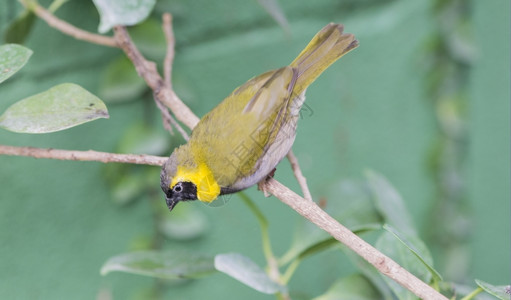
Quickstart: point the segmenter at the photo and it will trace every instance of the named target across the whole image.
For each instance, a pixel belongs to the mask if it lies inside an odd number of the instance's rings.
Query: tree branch
[[[189,135],[174,118],[171,114],[168,109],[159,99],[155,98],[155,102],[157,106],[160,110],[162,115],[164,126],[172,135],[173,133],[172,126],[174,126],[184,139],[187,141],[189,140]]]
[[[0,145],[0,155],[21,156],[27,156],[37,158],[44,158],[62,160],[87,161],[96,161],[104,163],[113,163],[111,162],[161,166],[167,159],[167,157],[163,157],[148,155],[126,154],[120,154],[101,152],[90,150],[86,151],[64,150],[50,148],[46,149],[30,147],[20,147]]]
[[[312,201],[312,196],[309,189],[305,178],[301,170],[297,159],[292,150],[291,149],[287,155],[287,157],[296,178],[302,190],[303,196],[306,200]]]
[[[301,215],[325,231],[352,250],[371,264],[382,273],[412,292],[421,299],[438,299],[447,300],[447,298],[403,268],[393,260],[382,253],[346,228],[320,208],[317,204],[301,197],[277,181],[271,178],[266,183],[266,190],[286,204]]]
[[[116,41],[111,37],[95,34],[81,29],[74,26],[69,23],[62,20],[56,17],[50,12],[41,6],[35,1],[19,0],[22,5],[26,8],[30,10],[36,15],[45,21],[50,26],[65,34],[80,40],[86,41],[95,44],[111,47],[117,47]]]
[[[199,118],[180,100],[173,90],[167,87],[166,86],[162,78],[158,72],[155,64],[145,59],[133,43],[125,27],[121,26],[115,26],[114,28],[115,38],[118,44],[132,62],[134,65],[139,75],[145,80],[148,85],[154,92],[159,100],[173,112],[177,119],[190,128],[193,128],[199,122]]]

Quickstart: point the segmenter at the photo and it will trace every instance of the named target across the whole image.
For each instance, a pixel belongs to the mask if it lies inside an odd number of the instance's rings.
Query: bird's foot
[[[266,184],[269,179],[273,178],[276,170],[276,168],[274,168],[268,175],[259,182],[258,183],[258,190],[262,191],[265,197],[269,197],[271,195],[266,188]]]

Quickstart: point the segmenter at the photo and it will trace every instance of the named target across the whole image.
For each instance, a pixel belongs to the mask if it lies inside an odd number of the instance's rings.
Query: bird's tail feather
[[[330,23],[317,33],[306,47],[290,65],[298,70],[298,78],[294,90],[294,94],[297,95],[304,91],[322,72],[338,59],[342,56],[358,46],[358,42],[352,34],[343,33],[343,25],[339,24]]]

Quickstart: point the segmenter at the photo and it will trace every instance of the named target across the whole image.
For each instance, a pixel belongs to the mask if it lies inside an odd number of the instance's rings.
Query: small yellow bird
[[[161,177],[161,187],[165,195],[167,207],[172,210],[179,201],[198,200],[209,203],[216,199],[219,195],[233,193],[247,188],[264,179],[289,152],[296,136],[296,125],[301,107],[305,100],[305,90],[325,69],[342,56],[359,45],[353,34],[343,34],[343,25],[331,23],[318,32],[307,46],[289,66],[267,72],[251,79],[236,89],[216,107],[204,116],[193,130],[189,142],[175,149],[162,168]]]

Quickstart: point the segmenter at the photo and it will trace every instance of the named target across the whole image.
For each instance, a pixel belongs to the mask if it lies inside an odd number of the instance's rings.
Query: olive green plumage
[[[255,77],[236,89],[216,107],[204,116],[194,129],[188,143],[176,149],[164,165],[161,176],[162,188],[165,193],[168,206],[171,210],[178,201],[197,199],[193,195],[210,185],[199,184],[206,175],[200,173],[208,173],[208,182],[212,181],[210,174],[221,189],[220,193],[230,193],[246,188],[258,182],[271,172],[278,163],[289,151],[294,141],[299,111],[305,99],[305,92],[308,86],[329,66],[344,54],[355,48],[358,44],[353,35],[343,33],[342,25],[332,23],[324,27],[290,65]],[[185,184],[176,188],[176,176]],[[199,195],[199,200],[210,202],[215,198],[202,199]]]

